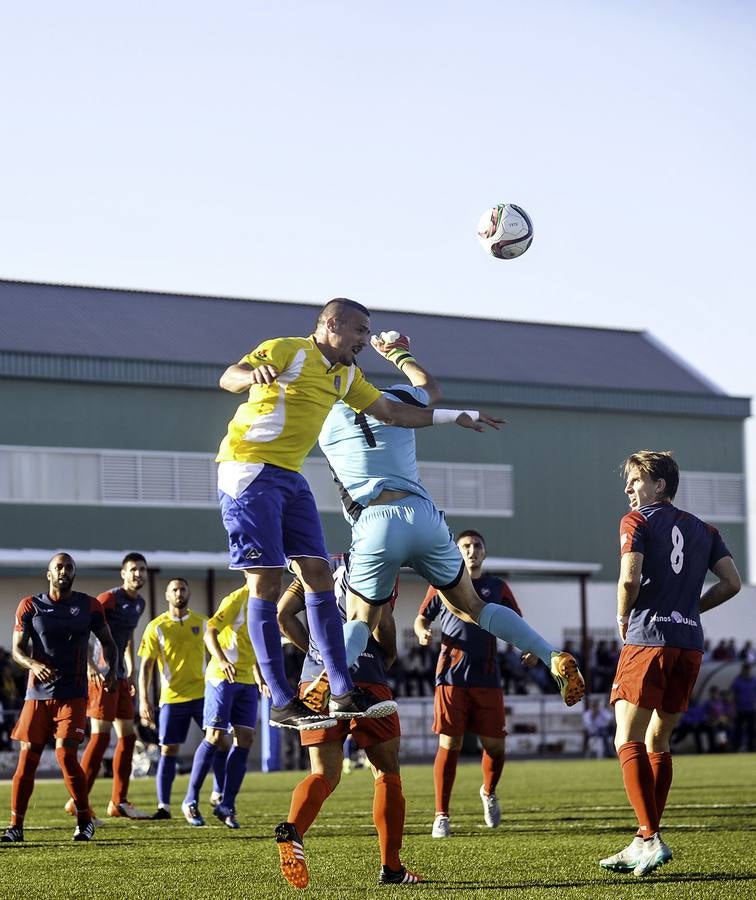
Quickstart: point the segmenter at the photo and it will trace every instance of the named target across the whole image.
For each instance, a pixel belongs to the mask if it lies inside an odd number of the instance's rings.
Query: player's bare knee
[[[253,745],[255,734],[255,730],[244,726],[237,726],[234,730],[234,743],[242,749],[248,749]]]
[[[176,744],[171,745],[161,745],[161,755],[166,756],[177,756],[179,752],[180,745]]]
[[[251,596],[259,598],[276,604],[281,593],[282,575],[282,569],[253,569],[251,570],[245,570],[245,579]]]

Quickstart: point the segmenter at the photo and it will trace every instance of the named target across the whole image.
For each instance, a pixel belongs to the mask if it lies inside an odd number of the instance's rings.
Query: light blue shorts
[[[257,685],[245,683],[230,683],[224,680],[217,685],[207,682],[205,688],[203,727],[227,731],[232,726],[246,727],[252,729],[256,727],[259,692]]]
[[[353,527],[348,578],[348,587],[370,604],[381,605],[390,599],[399,570],[404,565],[412,567],[414,571],[439,590],[452,588],[459,582],[465,565],[443,516],[431,501],[418,495],[410,495],[390,503],[366,507]]]

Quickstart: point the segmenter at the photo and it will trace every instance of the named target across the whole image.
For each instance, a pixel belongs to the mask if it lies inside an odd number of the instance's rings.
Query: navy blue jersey
[[[375,684],[387,684],[385,665],[386,653],[371,634],[368,641],[366,648],[349,670],[353,680]],[[334,579],[334,588],[342,621],[346,623],[346,595],[345,578],[347,569],[343,556],[331,556],[330,564]],[[324,663],[310,632],[309,648],[303,664],[300,682],[310,682],[323,671]],[[393,610],[397,592],[396,587],[390,602]]]
[[[101,606],[95,598],[81,592],[72,592],[68,598],[53,601],[46,593],[25,597],[17,607],[14,630],[29,635],[31,642],[31,650],[26,652],[35,660],[46,663],[57,671],[57,677],[51,683],[40,683],[30,671],[25,699],[30,700],[39,700],[85,698],[88,692],[87,671],[87,652],[90,631],[100,631],[105,623]]]
[[[461,687],[501,687],[502,683],[497,654],[497,640],[493,635],[474,624],[466,623],[449,611],[442,601],[436,589],[430,588],[417,613],[430,622],[438,618],[442,631],[440,652],[437,664],[435,685],[451,685]],[[507,606],[521,616],[521,611],[508,585],[501,579],[484,573],[480,578],[471,580],[479,597],[487,603],[496,603]]]
[[[135,598],[131,597],[123,587],[117,587],[98,595],[97,599],[100,604],[118,651],[118,665],[117,676],[124,679],[127,675],[124,659],[125,650],[133,635],[146,604],[144,599],[140,594]]]
[[[625,643],[646,646],[670,646],[684,649],[703,650],[703,636],[701,627],[699,605],[702,587],[707,573],[721,559],[731,555],[717,530],[691,514],[677,508],[670,503],[656,503],[626,514],[620,522],[620,553],[637,552],[643,554],[642,572],[640,592],[630,615]]]

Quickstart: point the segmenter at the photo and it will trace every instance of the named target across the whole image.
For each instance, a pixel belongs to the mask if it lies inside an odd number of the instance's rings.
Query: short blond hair
[[[647,475],[654,481],[664,480],[666,485],[664,496],[671,501],[675,497],[679,484],[679,468],[670,451],[639,450],[630,455],[622,465],[623,475],[627,477],[631,469],[637,469],[642,473]]]

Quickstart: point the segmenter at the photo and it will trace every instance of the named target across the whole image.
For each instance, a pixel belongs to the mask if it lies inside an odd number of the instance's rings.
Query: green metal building
[[[216,387],[222,370],[267,337],[310,334],[320,306],[272,301],[218,298],[0,281],[0,609],[15,607],[18,597],[2,583],[40,570],[21,549],[120,552],[133,549],[183,561],[205,572],[209,604],[219,599],[229,576],[224,569],[225,536],[216,507],[213,456],[239,399]],[[745,575],[746,531],[744,421],[750,414],[750,399],[727,396],[644,332],[441,316],[382,310],[373,314],[374,331],[397,329],[410,335],[416,356],[436,375],[444,390],[442,405],[483,409],[508,421],[502,431],[477,434],[450,425],[417,431],[423,477],[454,530],[474,526],[486,534],[491,556],[600,563],[603,581],[617,577],[618,519],[626,508],[619,465],[629,452],[645,447],[674,450],[683,472],[677,503],[718,526]],[[328,471],[315,449],[306,466],[333,550],[345,547],[349,536]],[[400,374],[368,348],[359,358],[368,378],[381,387],[401,381]]]

